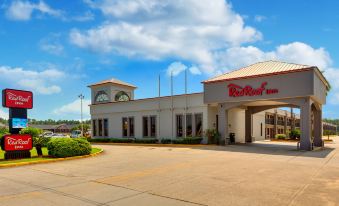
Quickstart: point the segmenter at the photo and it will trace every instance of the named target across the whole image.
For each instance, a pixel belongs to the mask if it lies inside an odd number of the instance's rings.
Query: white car
[[[82,136],[82,132],[79,130],[74,130],[73,132],[72,130],[71,137],[72,138],[77,138]]]
[[[58,133],[53,134],[51,137],[54,138],[69,138],[69,135]]]
[[[41,135],[39,136],[46,137],[51,137],[55,134],[52,132],[45,132]]]

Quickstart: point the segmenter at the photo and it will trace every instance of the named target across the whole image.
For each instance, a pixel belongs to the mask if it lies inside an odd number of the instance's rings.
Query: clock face
[[[126,92],[121,91],[117,93],[115,97],[115,101],[129,101],[130,99],[130,98]]]
[[[108,96],[105,92],[101,91],[99,92],[98,93],[96,97],[96,102],[101,102],[108,101],[109,100]]]

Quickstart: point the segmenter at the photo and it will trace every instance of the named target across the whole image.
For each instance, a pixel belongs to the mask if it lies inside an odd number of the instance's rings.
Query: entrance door
[[[273,139],[274,137],[274,128],[266,128],[266,132],[265,139],[270,140],[268,139]]]
[[[266,141],[268,139],[270,139],[270,128],[266,128],[265,131],[266,135],[265,133],[265,137]]]

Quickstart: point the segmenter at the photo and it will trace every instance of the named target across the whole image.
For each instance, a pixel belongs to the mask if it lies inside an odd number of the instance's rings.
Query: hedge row
[[[275,137],[277,139],[286,139],[287,135],[286,137],[286,134],[276,134]]]
[[[130,138],[98,138],[94,139],[88,139],[89,142],[107,143],[133,143],[134,141],[134,139]]]
[[[49,155],[60,158],[67,157],[76,156],[87,155],[91,153],[91,149],[92,149],[90,144],[86,139],[80,138],[55,138],[48,142],[47,145]]]
[[[203,139],[202,137],[186,137],[188,138],[173,139],[172,142],[174,144],[200,144]]]
[[[89,139],[90,142],[105,143],[143,143],[147,144],[156,143],[159,141],[155,138],[145,138],[141,139],[129,138],[98,138],[94,139]]]
[[[158,139],[154,138],[144,138],[140,139],[128,138],[98,138],[94,139],[89,139],[90,142],[103,143],[134,143],[153,144],[158,143]],[[160,143],[165,144],[172,144],[170,143],[177,144],[200,144],[203,138],[199,137],[186,137],[188,138],[171,139],[167,138],[161,139]]]

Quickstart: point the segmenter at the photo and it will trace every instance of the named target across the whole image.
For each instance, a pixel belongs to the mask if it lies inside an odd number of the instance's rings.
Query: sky
[[[311,1],[307,0],[283,0],[270,3],[265,0],[250,1],[246,0],[121,0],[57,0],[0,0],[0,89],[8,88],[30,90],[34,92],[34,108],[29,111],[29,117],[37,119],[80,119],[80,105],[79,94],[85,95],[84,106],[85,118],[89,118],[90,91],[87,85],[106,79],[115,78],[138,86],[135,95],[137,99],[157,96],[157,78],[161,75],[161,95],[170,95],[170,73],[174,74],[174,94],[184,93],[184,70],[188,71],[188,92],[202,92],[202,81],[219,74],[231,71],[259,61],[276,60],[318,66],[332,86],[322,115],[327,118],[339,118],[339,60],[339,12],[339,2],[334,0]],[[0,108],[0,117],[8,117],[8,109]]]

